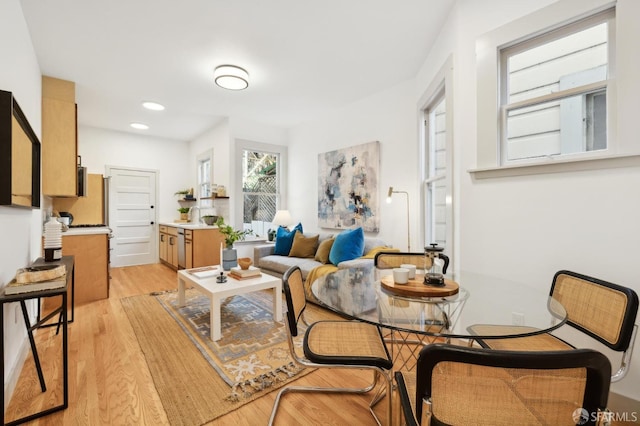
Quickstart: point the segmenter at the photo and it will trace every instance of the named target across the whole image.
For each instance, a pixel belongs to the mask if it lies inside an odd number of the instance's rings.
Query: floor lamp
[[[411,252],[410,243],[410,233],[409,202],[409,195],[407,191],[395,191],[394,192],[393,187],[389,187],[387,201],[387,203],[391,203],[392,199],[392,194],[397,193],[405,194],[406,195],[407,205],[407,236],[408,252]]]

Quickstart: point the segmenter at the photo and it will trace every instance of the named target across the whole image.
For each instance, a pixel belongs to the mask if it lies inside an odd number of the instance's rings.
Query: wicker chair
[[[420,351],[416,373],[395,372],[398,397],[406,425],[485,425],[489,426],[534,425],[596,425],[598,420],[607,420],[610,415],[606,409],[610,384],[611,366],[606,356],[589,348],[571,351],[531,352],[504,351],[439,344],[434,344],[425,347]],[[396,423],[401,424],[400,411]]]
[[[415,265],[417,269],[424,270],[431,268],[431,260],[422,253],[391,252],[378,252],[374,259],[374,264],[377,269],[391,269],[399,267],[403,264],[408,264]]]
[[[627,373],[638,327],[635,323],[639,303],[637,294],[632,289],[566,270],[562,270],[555,274],[551,288],[550,295],[565,307],[568,317],[567,324],[584,333],[613,350],[622,353],[620,368],[611,378],[612,382],[621,380]],[[485,348],[511,350],[550,351],[575,349],[572,345],[551,334],[547,333],[527,337],[503,339],[477,339],[478,343]],[[491,335],[505,328],[501,326],[480,324],[468,327],[470,332],[480,335]]]
[[[373,371],[373,382],[365,388],[313,387],[288,386],[281,389],[276,397],[269,422],[271,426],[275,418],[282,395],[289,392],[368,393],[375,389],[380,377],[385,381],[379,388],[370,404],[370,411],[377,423],[381,424],[373,410],[374,405],[381,400],[386,392],[388,402],[387,407],[387,424],[391,425],[392,394],[391,357],[383,340],[380,328],[372,324],[356,321],[321,321],[308,325],[303,317],[306,306],[302,275],[299,267],[295,266],[284,272],[283,285],[287,306],[286,320],[289,333],[289,347],[294,361],[302,367],[318,368],[369,369]],[[297,352],[294,338],[298,336],[300,320],[307,326],[302,343],[304,357]]]

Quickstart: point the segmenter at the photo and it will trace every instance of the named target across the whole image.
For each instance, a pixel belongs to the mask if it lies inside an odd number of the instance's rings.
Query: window
[[[425,112],[426,153],[427,177],[424,182],[426,197],[426,217],[425,236],[427,244],[436,243],[442,246],[446,246],[447,240],[446,196],[447,192],[446,178],[447,174],[446,123],[446,102],[443,92]]]
[[[262,236],[266,235],[277,210],[279,194],[279,154],[258,151],[251,149],[244,149],[242,155],[242,179],[243,201],[243,219],[244,229],[253,229],[254,233]]]
[[[197,180],[198,184],[197,197],[201,199],[211,197],[212,193],[213,167],[212,169],[213,154],[211,150],[209,150],[197,156]]]
[[[453,92],[451,85],[453,80],[453,60],[450,56],[435,76],[432,83],[420,101],[423,129],[421,136],[422,219],[424,240],[424,246],[435,243],[443,247],[447,255],[454,259],[453,194],[453,138],[452,134],[453,122]]]
[[[610,10],[573,23],[500,50],[501,72],[501,135],[500,156],[502,165],[514,161],[574,154],[607,149],[607,92],[611,45],[609,34],[613,27],[614,11]]]

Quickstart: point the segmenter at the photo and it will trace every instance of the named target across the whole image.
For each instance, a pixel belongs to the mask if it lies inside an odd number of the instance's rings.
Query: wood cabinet
[[[199,267],[220,264],[220,245],[224,242],[224,238],[217,228],[206,229],[186,230],[186,232],[191,231],[192,245],[191,267]],[[189,262],[189,257],[187,251],[187,265]],[[185,243],[187,239],[187,235],[185,232]]]
[[[185,237],[184,241],[185,247],[185,268],[189,269],[192,268],[220,264],[220,247],[224,242],[224,238],[217,228],[207,228],[205,229],[184,229]],[[159,257],[161,262],[177,270],[178,268],[178,247],[177,228],[166,225],[159,225]]]
[[[77,119],[75,99],[75,83],[50,77],[43,76],[42,81],[42,140],[41,144],[42,160],[42,191],[43,195],[66,197],[77,196]]]
[[[178,234],[177,229],[178,228],[164,225],[160,225],[159,229],[160,243],[160,261],[177,270],[178,268]]]

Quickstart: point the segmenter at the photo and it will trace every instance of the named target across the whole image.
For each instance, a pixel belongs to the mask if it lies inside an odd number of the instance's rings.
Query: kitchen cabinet
[[[109,262],[108,253],[109,247],[108,234],[104,233],[95,234],[67,235],[62,235],[62,256],[74,256],[74,300],[76,306],[98,300],[109,298]],[[47,313],[53,308],[60,305],[60,297],[48,298],[43,302],[42,313]],[[71,304],[71,286],[68,290],[68,299]]]
[[[224,237],[217,228],[185,230],[186,268],[194,267],[192,268],[220,264],[220,247],[224,242]],[[191,256],[189,256],[189,249],[191,252]],[[189,240],[190,244],[186,245]]]
[[[43,76],[42,81],[42,139],[41,144],[42,166],[42,193],[47,196],[60,197],[77,197],[77,116],[75,100],[75,83],[50,77]]]
[[[174,227],[163,225],[159,225],[160,247],[160,261],[177,270],[178,268],[178,231],[176,227]]]

